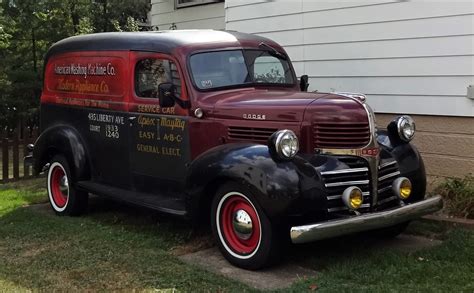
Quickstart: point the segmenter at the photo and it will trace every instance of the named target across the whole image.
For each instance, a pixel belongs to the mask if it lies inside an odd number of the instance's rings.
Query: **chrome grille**
[[[313,142],[315,148],[358,148],[366,146],[370,140],[370,128],[368,122],[345,122],[323,123],[317,123],[313,124]]]
[[[342,194],[345,189],[350,186],[358,186],[363,192],[364,199],[362,207],[358,211],[364,213],[370,210],[372,198],[370,191],[370,171],[366,162],[363,158],[357,157],[347,157],[339,160],[344,162],[349,168],[336,170],[326,171],[321,172],[328,193],[327,197],[328,203],[328,213],[343,212],[347,212],[348,208],[344,204],[342,200]],[[377,184],[378,194],[377,208],[384,209],[399,205],[398,197],[393,194],[392,189],[392,183],[396,178],[400,177],[400,173],[398,165],[396,161],[391,158],[390,159],[382,160],[378,167],[378,180]]]
[[[345,189],[350,186],[357,186],[362,190],[364,198],[363,204],[359,210],[361,212],[365,212],[369,211],[371,204],[371,199],[369,185],[369,170],[367,164],[364,159],[356,157],[348,157],[340,159],[350,168],[327,171],[322,171],[321,174],[324,179],[325,186],[328,193],[327,197],[328,203],[328,207],[327,211],[331,213],[348,211],[348,209],[344,204],[342,200],[342,194]]]
[[[392,159],[381,161],[381,162],[378,168],[378,200],[377,204],[379,208],[386,208],[396,204],[398,204],[398,197],[393,194],[392,189],[392,183],[396,178],[400,177],[400,173],[398,165],[396,161]]]
[[[230,140],[243,141],[251,141],[264,142],[266,143],[268,139],[273,133],[277,131],[277,129],[265,128],[257,128],[234,126],[230,126],[228,129],[228,137]]]

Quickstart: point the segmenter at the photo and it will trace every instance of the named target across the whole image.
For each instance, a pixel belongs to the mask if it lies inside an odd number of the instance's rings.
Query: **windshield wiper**
[[[270,50],[269,53],[273,56],[280,59],[287,60],[287,56],[278,51],[273,47],[263,42],[262,41],[259,45],[259,47],[264,47]]]

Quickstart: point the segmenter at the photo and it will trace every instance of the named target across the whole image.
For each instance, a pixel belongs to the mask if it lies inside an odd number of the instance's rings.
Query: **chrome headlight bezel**
[[[399,177],[392,182],[392,192],[401,200],[408,200],[412,192],[412,183],[408,178],[404,177]],[[408,187],[409,191],[407,195],[405,196],[403,196],[402,191],[402,186],[404,186],[404,185]]]
[[[403,116],[398,117],[396,121],[397,128],[397,132],[400,139],[406,142],[408,142],[412,140],[415,135],[416,130],[416,126],[414,121],[411,117],[407,115],[403,115]]]
[[[299,143],[298,138],[294,132],[285,128],[284,130],[280,130],[274,133],[271,137],[269,142],[270,144],[270,148],[275,152],[279,159],[287,160],[291,159],[296,156],[299,150]]]

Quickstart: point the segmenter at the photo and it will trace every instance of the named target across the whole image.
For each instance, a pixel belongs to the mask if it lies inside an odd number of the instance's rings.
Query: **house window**
[[[213,3],[224,2],[224,0],[175,0],[175,2],[176,8],[180,8],[193,6],[206,4]]]

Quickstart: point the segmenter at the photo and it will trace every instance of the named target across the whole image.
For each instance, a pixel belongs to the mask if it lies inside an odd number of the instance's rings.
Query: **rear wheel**
[[[82,214],[85,210],[87,206],[88,194],[82,191],[78,191],[72,184],[70,168],[68,163],[64,156],[60,155],[55,155],[51,161],[48,173],[47,184],[48,194],[51,206],[57,215],[63,215],[76,216]]]
[[[276,231],[268,218],[253,197],[251,193],[247,190],[234,183],[226,183],[217,192],[212,204],[211,220],[213,233],[218,243],[219,248],[226,259],[231,263],[239,267],[247,269],[258,269],[267,266],[275,261],[278,256],[278,241],[276,241]]]

